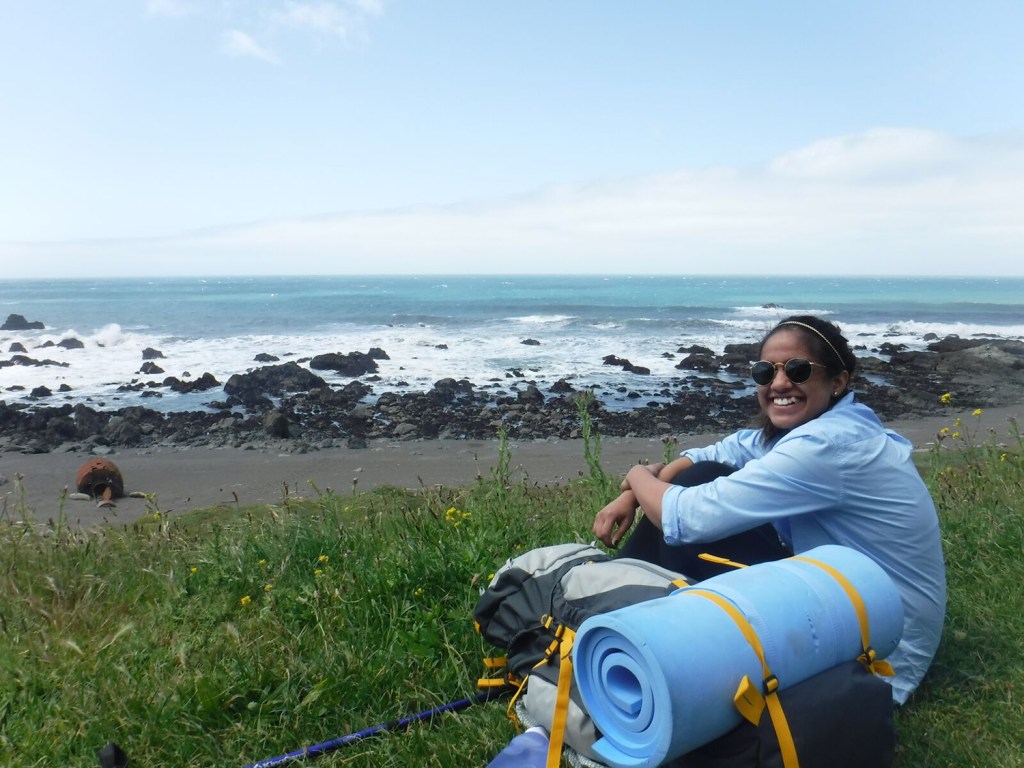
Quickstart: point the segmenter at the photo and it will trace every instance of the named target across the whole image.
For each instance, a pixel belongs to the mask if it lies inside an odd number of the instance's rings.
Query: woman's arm
[[[679,459],[668,465],[637,465],[630,469],[623,481],[623,486],[629,489],[638,504],[643,508],[645,516],[660,530],[662,526],[662,497],[671,484],[660,478],[668,469],[678,462],[689,461],[688,459]]]
[[[670,483],[682,471],[690,467],[695,463],[689,457],[679,457],[668,464],[664,465],[658,473],[657,477],[665,482]]]
[[[624,479],[621,485],[623,493],[599,511],[595,518],[592,530],[596,538],[607,546],[616,546],[633,524],[638,506],[643,506],[645,514],[660,528],[661,515],[660,510],[660,498],[657,504],[657,517],[653,517],[647,505],[640,504],[627,479]],[[655,475],[667,484],[680,472],[693,465],[693,461],[685,457],[681,457],[668,464],[643,465],[644,473],[653,479]]]

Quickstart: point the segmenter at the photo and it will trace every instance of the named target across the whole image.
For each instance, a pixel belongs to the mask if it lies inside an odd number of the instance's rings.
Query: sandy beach
[[[448,440],[374,441],[365,449],[338,448],[299,454],[282,451],[172,447],[121,451],[108,456],[123,473],[126,492],[154,493],[157,506],[165,512],[178,514],[205,507],[278,503],[286,496],[309,497],[328,488],[338,493],[367,490],[382,484],[403,488],[462,485],[490,475],[498,459],[498,441]],[[63,502],[66,519],[75,525],[130,524],[148,512],[146,499],[122,497],[114,509],[99,509],[92,501],[63,499],[65,491],[73,493],[75,470],[91,457],[77,453],[16,454],[0,453],[0,515],[15,519],[20,509],[28,509],[39,523],[57,518]],[[565,482],[587,472],[582,441],[553,439],[510,443],[513,477],[542,485]],[[958,416],[980,441],[988,440],[992,429],[998,440],[1007,437],[1010,417],[1024,422],[1024,404],[1012,407],[987,409],[978,418],[969,410],[952,410],[946,415],[891,422],[886,425],[911,440],[918,449],[928,449],[941,427],[951,427]],[[621,473],[642,460],[659,461],[665,449],[660,438],[630,438],[604,438],[601,443],[601,464],[608,472]],[[715,433],[679,437],[679,449],[706,444],[720,437]]]

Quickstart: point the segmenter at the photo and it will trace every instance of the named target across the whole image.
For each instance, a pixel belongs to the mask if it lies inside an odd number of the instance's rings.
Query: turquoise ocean
[[[601,362],[606,355],[615,355],[651,369],[652,378],[668,381],[687,374],[675,369],[678,347],[699,344],[720,352],[726,343],[754,341],[785,314],[815,313],[836,321],[864,355],[885,341],[921,350],[927,334],[1024,338],[1024,279],[812,277],[602,276],[332,276],[0,281],[0,321],[13,313],[45,324],[43,331],[0,331],[0,362],[12,359],[11,344],[21,343],[30,358],[68,365],[0,366],[0,401],[29,403],[32,387],[45,386],[55,393],[45,404],[84,402],[101,410],[140,404],[164,411],[200,408],[220,392],[144,398],[117,388],[130,382],[162,379],[138,373],[147,346],[165,354],[157,363],[170,376],[186,379],[210,372],[222,383],[231,375],[259,367],[253,358],[260,352],[296,362],[320,353],[384,350],[391,359],[380,361],[379,379],[371,383],[376,396],[386,391],[424,391],[443,377],[467,378],[477,386],[506,380],[516,370],[542,388],[564,377],[578,388],[622,382],[624,372]],[[71,336],[83,342],[83,350],[52,346]],[[340,385],[348,379],[324,377]]]

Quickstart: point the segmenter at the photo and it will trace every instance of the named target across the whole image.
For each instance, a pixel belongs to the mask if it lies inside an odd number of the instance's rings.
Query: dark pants
[[[616,556],[639,559],[659,565],[686,576],[691,580],[701,580],[729,571],[733,567],[702,560],[697,556],[706,553],[745,565],[782,559],[793,555],[781,541],[774,526],[767,524],[720,540],[694,544],[670,545],[665,542],[661,530],[643,516]],[[734,468],[718,462],[699,462],[677,474],[671,483],[690,488],[733,473]]]

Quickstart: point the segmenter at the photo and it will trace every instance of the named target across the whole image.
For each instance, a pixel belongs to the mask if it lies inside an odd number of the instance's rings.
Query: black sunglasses
[[[791,383],[800,384],[808,381],[813,372],[813,367],[827,368],[827,366],[801,358],[793,358],[783,363],[774,363],[762,360],[754,363],[751,367],[750,374],[755,383],[760,386],[768,385],[774,380],[778,368],[782,368]]]

